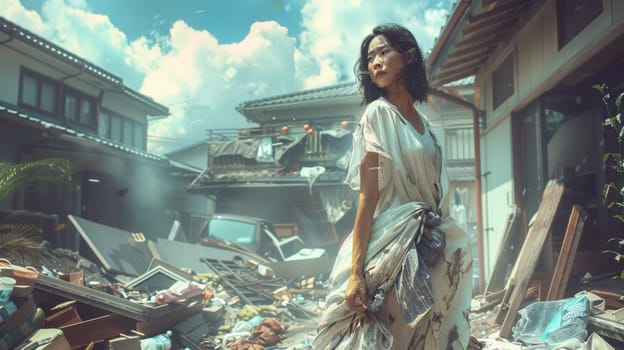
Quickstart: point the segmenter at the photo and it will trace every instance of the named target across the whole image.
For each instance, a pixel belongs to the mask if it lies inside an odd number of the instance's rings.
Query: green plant
[[[69,161],[62,159],[44,159],[39,161],[27,162],[13,164],[5,162],[0,162],[0,200],[4,199],[6,196],[16,190],[20,186],[35,181],[39,181],[72,184],[72,168]]]
[[[14,164],[5,162],[0,162],[0,200],[2,200],[21,186],[36,181],[40,181],[73,185],[72,176],[72,168],[69,161],[62,159],[45,159],[33,162],[26,162]],[[25,223],[14,223],[15,218],[11,218],[11,214],[0,217],[0,252],[11,252],[15,255],[32,258],[37,254],[39,247],[37,239],[41,231],[36,225]]]
[[[605,152],[603,155],[603,162],[611,168],[615,173],[615,180],[604,184],[603,194],[608,208],[616,212],[611,216],[624,224],[624,182],[624,123],[622,119],[622,104],[624,97],[624,92],[621,92],[613,101],[607,85],[605,83],[591,86],[601,94],[601,98],[607,114],[601,124],[603,129],[610,129],[615,133],[617,144],[617,150],[613,152]],[[616,238],[614,237],[607,240],[607,244],[615,244],[616,248],[604,250],[602,253],[613,254],[615,260],[619,262],[624,260],[624,238]],[[621,276],[624,277],[624,270]]]

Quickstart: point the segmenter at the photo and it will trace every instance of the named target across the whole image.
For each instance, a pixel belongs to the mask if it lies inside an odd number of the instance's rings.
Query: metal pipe
[[[74,77],[76,77],[83,73],[85,67],[84,64],[82,64],[79,71],[71,74],[66,75],[66,76],[59,79],[61,81],[65,81]]]
[[[477,194],[476,199],[477,223],[477,238],[479,277],[479,290],[481,293],[484,289],[483,238],[483,232],[481,180],[482,176],[481,171],[480,138],[479,118],[480,112],[478,108],[473,104],[467,101],[437,89],[432,88],[428,91],[432,95],[448,101],[455,104],[470,109],[472,112],[473,126],[473,138],[475,153],[475,190]]]

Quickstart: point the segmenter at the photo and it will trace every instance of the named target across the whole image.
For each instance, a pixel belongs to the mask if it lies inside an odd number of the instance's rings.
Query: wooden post
[[[579,243],[583,230],[585,221],[587,217],[586,213],[580,205],[574,205],[572,209],[562,245],[547,295],[546,300],[558,300],[563,298],[565,293],[566,288]]]

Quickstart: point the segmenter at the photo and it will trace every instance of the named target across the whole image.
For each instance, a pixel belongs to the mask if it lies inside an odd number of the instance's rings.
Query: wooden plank
[[[117,315],[111,314],[66,326],[60,328],[71,345],[73,349],[84,347],[93,342],[98,342],[119,336],[122,333],[129,333],[135,326],[135,321],[128,318]]]
[[[563,298],[575,258],[577,250],[583,230],[585,221],[587,218],[587,214],[580,205],[573,205],[568,224],[552,278],[546,300],[558,300]]]
[[[500,308],[495,322],[502,322],[499,335],[504,338],[509,338],[513,324],[514,324],[519,310],[526,294],[527,288],[533,274],[544,244],[552,225],[556,213],[559,207],[565,189],[563,185],[555,182],[551,181],[545,189],[537,213],[535,221],[528,232],[521,250],[514,266],[514,275]]]
[[[511,252],[514,247],[513,233],[517,226],[518,221],[518,210],[514,210],[514,212],[510,213],[507,220],[500,246],[494,266],[493,270],[484,291],[484,295],[487,295],[494,291],[500,290],[504,288],[506,274],[508,265],[510,264],[514,265],[516,256]]]
[[[616,340],[620,342],[624,342],[624,323],[617,322],[599,317],[600,316],[589,315],[589,320],[587,328],[589,332],[594,332],[602,336],[610,338]]]

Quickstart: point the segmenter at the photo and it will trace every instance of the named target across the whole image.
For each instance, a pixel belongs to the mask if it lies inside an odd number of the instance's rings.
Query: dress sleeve
[[[389,182],[392,176],[392,158],[389,153],[386,146],[383,123],[388,121],[388,116],[386,115],[389,111],[374,105],[368,106],[353,135],[353,145],[348,167],[347,177],[344,182],[354,190],[359,191],[360,187],[360,181],[359,166],[367,152],[373,152],[379,154],[378,181],[378,191],[381,191]]]

